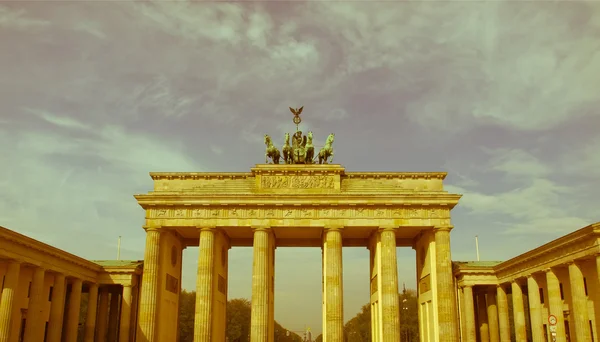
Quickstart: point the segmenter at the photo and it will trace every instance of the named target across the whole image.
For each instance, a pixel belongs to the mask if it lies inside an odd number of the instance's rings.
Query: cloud
[[[508,149],[504,148],[496,149],[490,149],[484,148],[484,151],[488,153],[492,158],[487,162],[489,169],[502,172],[511,177],[517,176],[534,177],[543,177],[548,175],[551,171],[549,167],[538,159],[528,152],[520,149]]]
[[[22,30],[41,29],[50,25],[50,22],[43,20],[32,18],[26,16],[27,12],[25,10],[21,9],[16,10],[4,5],[0,5],[0,27],[7,29]]]

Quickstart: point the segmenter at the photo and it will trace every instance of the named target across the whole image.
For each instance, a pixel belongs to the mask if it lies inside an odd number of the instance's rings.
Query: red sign
[[[548,319],[548,323],[552,326],[555,326],[557,324],[557,320],[556,316],[552,315],[549,315]]]

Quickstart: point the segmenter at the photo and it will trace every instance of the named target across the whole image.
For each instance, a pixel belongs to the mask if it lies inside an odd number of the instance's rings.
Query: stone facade
[[[600,331],[600,223],[595,223],[507,261],[503,262],[454,262],[454,275],[458,290],[460,309],[460,322],[462,339],[466,341],[521,341],[597,341]],[[509,309],[514,319],[509,320]]]
[[[81,336],[85,342],[103,341],[107,338],[111,341],[131,341],[135,333],[134,328],[137,324],[138,281],[142,272],[142,261],[88,261],[0,226],[0,278],[2,285],[0,300],[0,342],[15,342],[20,341],[37,342],[41,341],[58,342],[62,341],[75,342]],[[87,296],[88,308],[84,324],[79,326],[82,296]]]

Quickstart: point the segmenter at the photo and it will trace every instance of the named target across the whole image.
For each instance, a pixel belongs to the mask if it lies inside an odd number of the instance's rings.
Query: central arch
[[[186,246],[200,246],[196,292],[195,341],[225,341],[225,310],[227,298],[228,251],[231,247],[253,246],[253,271],[251,341],[274,341],[274,251],[276,246],[321,247],[323,252],[323,337],[326,342],[343,341],[342,246],[367,247],[370,251],[370,293],[373,341],[400,341],[400,331],[396,246],[409,247],[416,249],[419,307],[419,324],[422,341],[458,341],[457,311],[450,257],[450,212],[461,196],[446,192],[442,186],[446,173],[347,172],[341,165],[294,165],[258,164],[250,172],[228,173],[150,173],[155,185],[152,192],[134,196],[146,211],[145,227],[147,235],[137,341],[175,340],[177,333],[177,317],[181,272],[181,254]]]

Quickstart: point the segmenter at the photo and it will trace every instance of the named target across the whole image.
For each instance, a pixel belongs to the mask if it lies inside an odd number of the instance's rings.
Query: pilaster
[[[29,302],[27,313],[27,323],[25,327],[25,332],[23,340],[25,342],[35,342],[43,340],[44,326],[42,315],[44,303],[44,297],[43,295],[44,291],[45,269],[38,267],[34,267]]]
[[[515,337],[517,341],[527,341],[526,326],[524,308],[523,296],[521,287],[519,283],[514,280],[511,284],[512,293],[513,311],[513,315],[515,330]]]
[[[451,227],[436,227],[435,230],[436,269],[437,287],[439,334],[440,338],[443,336],[444,341],[458,341],[458,319],[453,275],[452,270],[450,235]]]
[[[16,294],[19,287],[19,280],[21,263],[17,261],[9,261],[5,276],[4,287],[2,290],[0,302],[0,342],[9,342],[10,340],[11,334],[18,334],[18,332],[13,332],[12,329],[13,315],[17,303]]]
[[[591,335],[589,323],[589,317],[587,301],[587,296],[585,292],[583,274],[579,265],[575,262],[571,262],[568,266],[571,293],[573,324],[575,330],[574,334],[576,338],[575,341],[591,341]]]

